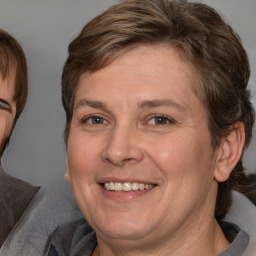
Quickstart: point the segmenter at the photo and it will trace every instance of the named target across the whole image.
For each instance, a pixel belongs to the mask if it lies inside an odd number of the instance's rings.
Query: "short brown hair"
[[[195,92],[205,108],[208,116],[208,125],[212,140],[213,149],[218,148],[221,138],[229,134],[231,126],[238,121],[244,122],[246,138],[245,147],[249,144],[252,134],[252,128],[254,121],[254,111],[250,99],[250,94],[247,88],[250,72],[248,57],[239,37],[223,19],[219,13],[212,8],[202,3],[191,3],[185,0],[126,0],[112,7],[85,25],[78,37],[69,44],[69,55],[64,67],[62,77],[62,100],[66,115],[66,126],[64,136],[67,144],[70,126],[72,120],[74,100],[80,75],[85,72],[93,72],[106,66],[119,56],[139,45],[146,44],[157,44],[164,43],[172,46],[188,61],[195,67],[197,82],[195,86]],[[215,213],[216,218],[221,219],[225,216],[231,204],[231,189],[240,190],[244,179],[242,161],[240,160],[227,181],[219,184]]]
[[[16,75],[15,80],[15,89],[14,100],[16,100],[16,111],[15,122],[16,122],[21,113],[24,108],[26,102],[28,91],[27,65],[25,56],[21,46],[10,34],[5,31],[0,29],[0,73],[3,79],[7,78],[11,73],[11,72],[15,72]]]

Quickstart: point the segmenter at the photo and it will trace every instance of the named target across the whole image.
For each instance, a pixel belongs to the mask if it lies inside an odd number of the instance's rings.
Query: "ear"
[[[69,168],[67,158],[66,159],[66,171],[64,177],[64,178],[67,182],[71,182]]]
[[[241,122],[237,122],[232,126],[230,134],[226,137],[221,140],[221,143],[217,152],[217,161],[214,173],[214,177],[216,181],[221,182],[222,182],[226,181],[229,177],[232,171],[241,157],[243,150],[245,139],[244,124]]]

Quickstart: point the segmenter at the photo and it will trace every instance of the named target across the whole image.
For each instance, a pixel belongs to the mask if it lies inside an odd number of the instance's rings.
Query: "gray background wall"
[[[63,178],[65,171],[65,148],[62,137],[65,120],[60,97],[60,81],[63,64],[67,56],[67,48],[69,43],[78,33],[86,22],[118,1],[111,0],[0,0],[0,27],[8,31],[22,44],[27,58],[29,73],[29,95],[26,107],[16,126],[9,145],[3,157],[2,164],[9,174],[25,180],[37,185],[56,188],[63,192],[67,197],[71,197],[71,191],[69,185],[65,183]],[[204,2],[216,8],[222,12],[230,23],[240,35],[250,58],[252,73],[250,83],[254,105],[256,105],[256,0],[205,0]],[[254,136],[251,146],[244,156],[247,172],[256,173],[256,131],[254,128]]]

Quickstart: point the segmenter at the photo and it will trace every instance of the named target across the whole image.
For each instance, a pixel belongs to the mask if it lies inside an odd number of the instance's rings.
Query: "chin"
[[[106,237],[113,239],[122,239],[131,240],[140,239],[144,237],[148,234],[152,232],[153,227],[148,225],[148,223],[139,223],[135,220],[137,219],[131,221],[123,220],[120,217],[117,222],[116,220],[115,222],[115,218],[110,218],[110,221],[104,222],[104,223],[97,221],[97,225],[92,225],[93,228],[96,232],[96,234],[101,234],[105,236]]]

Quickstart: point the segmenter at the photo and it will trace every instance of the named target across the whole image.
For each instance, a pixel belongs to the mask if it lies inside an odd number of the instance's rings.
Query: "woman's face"
[[[1,158],[4,148],[6,141],[9,137],[12,131],[15,117],[16,113],[16,101],[14,100],[15,86],[15,73],[14,75],[12,71],[8,78],[3,79],[1,75],[0,76],[0,158]]]
[[[85,73],[81,76],[75,98],[74,110],[68,142],[67,152],[68,164],[66,179],[71,182],[76,199],[85,217],[97,233],[99,239],[110,239],[145,241],[155,241],[161,237],[161,241],[175,234],[186,236],[186,230],[190,230],[194,225],[198,227],[199,223],[205,223],[207,218],[213,218],[217,185],[214,179],[215,164],[216,160],[212,151],[210,135],[207,126],[207,119],[205,110],[194,93],[195,74],[193,68],[187,63],[182,60],[174,49],[163,45],[155,46],[140,46],[120,57],[103,69],[92,73]]]

